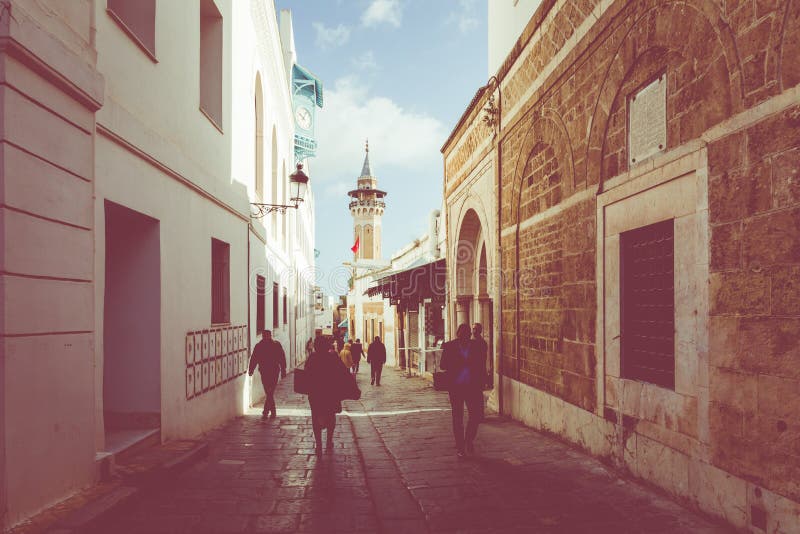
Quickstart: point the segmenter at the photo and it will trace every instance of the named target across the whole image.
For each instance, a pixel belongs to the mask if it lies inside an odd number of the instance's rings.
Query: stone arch
[[[487,249],[487,260],[490,271],[494,264],[495,248],[494,244],[496,237],[491,224],[491,220],[487,215],[488,212],[481,198],[475,194],[470,194],[463,202],[454,215],[453,220],[456,224],[448,233],[452,232],[458,235],[468,214],[472,212],[476,215],[481,229],[480,237],[486,245]],[[452,258],[454,262],[458,256],[459,244],[459,239],[453,240],[448,236],[446,242],[450,244],[450,249],[448,252],[448,258]],[[457,267],[455,264],[448,260],[450,272],[455,272]],[[453,289],[455,295],[455,286]],[[492,283],[491,277],[489,282]]]
[[[286,206],[287,203],[288,178],[286,171],[286,161],[282,159],[281,178],[281,203]],[[282,217],[282,242],[284,249],[288,246],[288,232],[289,228],[288,221],[288,217]]]
[[[264,126],[263,91],[260,72],[257,72],[255,82],[254,109],[254,182],[255,195],[258,201],[263,201],[264,189]]]
[[[686,58],[698,58],[701,62],[698,71],[711,76],[710,81],[722,86],[714,89],[722,91],[730,104],[730,113],[742,110],[743,101],[743,81],[741,64],[730,28],[723,22],[722,15],[714,3],[703,0],[672,0],[666,3],[658,3],[648,0],[640,14],[625,32],[603,77],[589,127],[589,137],[586,149],[586,184],[599,183],[602,179],[603,147],[613,106],[625,81],[633,71],[639,58],[650,49],[659,48]],[[716,47],[707,54],[698,56],[693,50],[708,50],[709,35],[715,36]],[[705,124],[705,130],[714,124]]]
[[[374,230],[372,225],[367,224],[363,226],[363,241],[362,245],[364,250],[362,257],[366,259],[373,259]]]
[[[515,165],[510,199],[511,211],[502,226],[517,225],[521,222],[520,215],[520,200],[524,189],[525,171],[534,150],[543,145],[550,147],[558,160],[561,174],[560,181],[560,193],[561,198],[567,197],[575,188],[575,171],[572,144],[564,122],[560,115],[551,109],[544,109],[541,114],[533,118],[531,126],[526,133]]]
[[[455,253],[455,265],[456,297],[475,296],[478,292],[475,287],[476,273],[476,266],[478,259],[479,251],[477,247],[482,240],[482,227],[477,214],[473,209],[468,209],[461,221],[459,227]]]

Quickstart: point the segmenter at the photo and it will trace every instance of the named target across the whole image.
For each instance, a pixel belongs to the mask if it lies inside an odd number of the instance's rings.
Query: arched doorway
[[[463,323],[470,324],[479,323],[483,326],[484,338],[489,346],[488,370],[493,377],[494,372],[493,349],[492,345],[493,335],[493,301],[491,297],[486,239],[487,235],[481,224],[478,214],[471,208],[466,211],[459,228],[455,254],[454,322],[451,332],[455,332],[457,326]]]

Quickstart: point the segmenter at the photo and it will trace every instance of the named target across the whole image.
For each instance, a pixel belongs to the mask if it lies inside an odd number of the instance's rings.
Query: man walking
[[[272,339],[271,330],[262,330],[262,340],[256,344],[251,357],[248,375],[252,376],[256,367],[258,366],[264,391],[266,396],[262,416],[266,417],[271,413],[272,418],[276,418],[276,407],[274,397],[274,393],[279,377],[286,378],[286,358],[281,343]]]
[[[353,366],[352,371],[354,375],[358,373],[361,359],[363,352],[363,346],[358,337],[351,346],[351,353],[353,361]]]
[[[379,336],[376,336],[368,348],[368,354],[367,361],[370,365],[371,369],[371,384],[373,385],[380,386],[380,382],[383,364],[386,362],[386,349]]]
[[[484,403],[482,387],[485,379],[485,363],[486,353],[480,349],[475,340],[470,339],[470,327],[466,324],[460,324],[457,330],[457,338],[444,344],[440,368],[448,372],[448,381],[450,385],[449,395],[452,409],[452,422],[457,452],[459,459],[474,452],[474,440],[477,434],[478,426],[483,417]],[[463,422],[465,404],[469,413],[469,418],[465,432]]]

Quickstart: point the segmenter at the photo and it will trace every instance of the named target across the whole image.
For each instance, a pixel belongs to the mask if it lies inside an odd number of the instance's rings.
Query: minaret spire
[[[361,173],[357,179],[356,188],[348,192],[350,199],[348,207],[353,218],[354,241],[358,241],[359,245],[356,254],[356,260],[377,260],[381,258],[381,219],[386,206],[385,202],[386,192],[377,188],[377,177],[373,175],[369,160],[369,140],[365,139],[365,158]]]
[[[369,144],[367,138],[365,146],[365,151],[366,153],[364,162],[362,168],[361,176],[372,176],[371,168],[369,161]]]

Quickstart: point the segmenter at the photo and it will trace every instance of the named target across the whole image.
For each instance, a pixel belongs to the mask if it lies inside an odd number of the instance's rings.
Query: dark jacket
[[[352,343],[350,349],[354,364],[361,359],[363,352],[363,345],[360,343]]]
[[[280,343],[274,340],[265,340],[263,339],[256,344],[250,360],[249,369],[249,374],[252,374],[257,366],[264,380],[276,383],[279,375],[285,376],[286,372],[286,360],[284,351]]]
[[[386,361],[386,350],[385,346],[382,342],[378,341],[374,341],[369,345],[368,352],[367,362],[373,365],[383,365]]]
[[[352,385],[353,379],[339,357],[333,352],[313,352],[304,367],[308,388],[309,402],[313,411],[332,412],[340,410],[340,401],[346,397]]]
[[[471,339],[466,342],[466,358],[464,357],[460,340],[456,339],[443,344],[443,351],[440,363],[440,368],[448,373],[448,383],[454,384],[463,371],[467,371],[467,381],[463,384],[451,386],[469,389],[482,389],[486,378],[485,362],[486,358],[486,348],[478,341]]]

